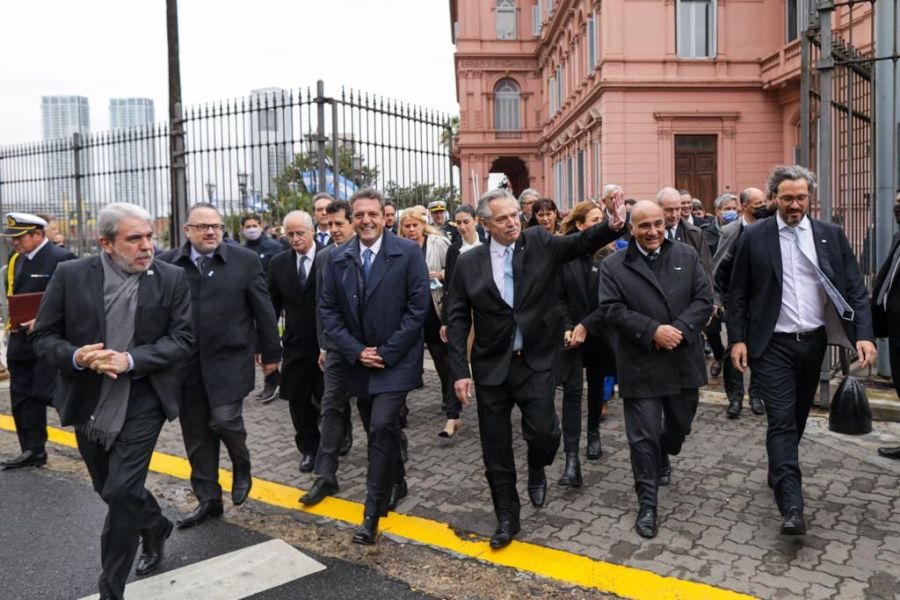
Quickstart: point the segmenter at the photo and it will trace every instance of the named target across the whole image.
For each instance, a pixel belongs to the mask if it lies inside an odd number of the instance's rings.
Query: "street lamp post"
[[[248,174],[245,172],[238,172],[237,175],[241,208],[242,212],[247,212],[246,199],[247,194]]]
[[[212,204],[216,188],[216,183],[209,182],[205,184],[208,200],[210,204]]]

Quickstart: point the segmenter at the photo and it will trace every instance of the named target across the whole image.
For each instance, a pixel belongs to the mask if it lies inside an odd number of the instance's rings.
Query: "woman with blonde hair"
[[[564,349],[561,360],[557,362],[557,382],[564,385],[562,416],[563,441],[566,460],[564,473],[558,484],[565,486],[579,487],[582,481],[578,452],[581,435],[581,408],[584,370],[586,371],[588,386],[588,433],[587,456],[589,460],[598,459],[602,453],[599,431],[600,414],[603,397],[603,379],[606,374],[615,374],[615,358],[612,352],[606,324],[598,312],[599,265],[595,257],[585,256],[561,265],[560,274],[560,298],[565,320]],[[574,234],[603,221],[603,211],[592,202],[581,202],[575,206],[562,221],[562,235]]]
[[[401,215],[399,223],[400,236],[417,243],[422,249],[429,272],[432,299],[426,318],[424,329],[425,343],[441,381],[443,410],[448,411],[455,399],[449,373],[449,356],[446,344],[440,338],[444,277],[447,252],[450,242],[441,231],[428,223],[425,213],[419,210],[407,209]]]

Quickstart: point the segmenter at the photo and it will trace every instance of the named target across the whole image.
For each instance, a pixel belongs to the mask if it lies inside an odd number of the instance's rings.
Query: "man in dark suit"
[[[511,410],[518,405],[522,413],[523,434],[528,445],[528,490],[531,502],[540,508],[545,503],[546,489],[545,467],[551,464],[560,442],[560,431],[554,405],[554,380],[552,368],[563,337],[563,321],[556,285],[548,285],[548,275],[561,264],[582,255],[589,254],[621,236],[625,215],[621,192],[616,203],[616,220],[610,224],[600,223],[572,236],[552,236],[539,226],[522,231],[515,198],[504,189],[492,190],[480,198],[477,211],[492,239],[459,257],[451,284],[450,305],[447,310],[451,370],[456,396],[465,406],[475,390],[484,463],[498,524],[490,543],[493,548],[504,548],[519,531],[520,509],[512,444]],[[474,315],[475,338],[471,353],[471,375],[466,345]]]
[[[777,200],[777,214],[745,229],[739,240],[735,256],[728,302],[727,325],[733,363],[742,373],[749,364],[766,403],[767,429],[768,479],[783,519],[781,530],[782,535],[801,535],[806,533],[798,447],[818,385],[819,373],[828,342],[856,348],[862,367],[876,359],[870,306],[862,276],[845,235],[838,225],[811,219],[806,215],[815,186],[815,175],[801,166],[778,166],[770,173],[767,192]]]
[[[896,280],[900,258],[900,232],[896,232],[893,238],[887,258],[878,271],[873,288],[872,299],[873,322],[875,337],[888,338],[889,357],[892,380],[895,390],[900,398],[900,281]],[[879,448],[878,452],[881,456],[900,460],[900,446]],[[895,220],[900,226],[900,190],[898,190],[895,200],[894,211]]]
[[[318,366],[319,345],[316,332],[317,276],[315,262],[318,249],[313,238],[314,224],[310,215],[302,211],[292,211],[285,216],[283,223],[284,232],[291,245],[291,250],[283,252],[272,259],[268,275],[268,286],[276,317],[284,315],[285,323],[282,339],[283,357],[281,397],[288,400],[291,418],[295,431],[295,442],[301,455],[299,470],[304,473],[312,472],[319,445],[319,407],[321,403],[323,383],[321,371]]]
[[[153,259],[152,218],[143,208],[129,204],[110,204],[98,214],[101,255],[59,264],[45,294],[32,336],[35,352],[58,371],[54,400],[63,426],[74,425],[77,443],[96,490],[109,507],[100,543],[102,572],[99,581],[100,599],[121,599],[140,539],[144,542],[136,570],[139,576],[153,571],[162,560],[164,545],[173,528],[145,483],[153,450],[164,421],[178,416],[179,379],[178,366],[189,357],[193,343],[189,289],[183,270]]]
[[[223,220],[214,205],[199,202],[189,209],[184,231],[188,240],[184,245],[161,254],[159,259],[183,267],[190,285],[196,343],[193,355],[182,367],[182,381],[180,422],[191,470],[191,483],[199,504],[197,508],[178,523],[182,529],[223,514],[222,490],[218,482],[220,442],[224,442],[233,466],[232,500],[236,506],[244,502],[252,486],[250,458],[242,414],[242,400],[254,388],[254,348],[265,375],[274,372],[281,357],[275,314],[259,259],[255,254],[241,247],[223,244]]]
[[[330,234],[327,222],[327,208],[334,199],[328,192],[319,192],[312,199],[316,224],[316,230],[314,234],[315,241],[319,247],[324,247],[333,244],[334,242]]]
[[[375,544],[380,516],[386,516],[394,485],[402,486],[401,497],[406,491],[405,474],[401,454],[401,415],[408,391],[421,386],[424,342],[423,330],[430,293],[424,256],[418,245],[384,230],[384,201],[379,191],[366,187],[353,194],[351,205],[357,238],[332,253],[324,274],[319,308],[324,334],[341,359],[338,367],[348,386],[348,391],[357,395],[359,407],[368,431],[368,456],[367,491],[363,523],[353,536],[353,543]]]
[[[285,247],[266,233],[266,228],[261,216],[254,213],[246,213],[240,218],[241,233],[245,240],[242,246],[257,254],[262,264],[264,273],[268,273],[271,260],[277,255],[285,251]],[[280,381],[280,373],[278,369],[265,376],[263,388],[254,398],[263,403],[269,403],[278,397],[278,389]]]
[[[654,538],[657,532],[657,486],[666,484],[671,472],[669,456],[678,455],[691,426],[698,404],[698,388],[707,382],[701,333],[712,311],[712,294],[706,274],[695,251],[688,246],[665,238],[665,221],[662,209],[647,200],[635,204],[631,224],[632,240],[626,250],[607,257],[602,263],[600,281],[600,309],[616,331],[616,353],[620,393],[625,411],[625,422],[639,507],[635,528],[641,537]]]
[[[21,452],[15,457],[0,462],[0,468],[9,469],[46,464],[47,419],[46,412],[53,395],[54,369],[36,356],[28,336],[34,325],[34,318],[21,323],[9,323],[9,338],[6,356],[10,376],[10,392],[12,412]],[[46,235],[47,221],[35,215],[24,213],[8,213],[6,217],[6,226],[1,235],[9,238],[15,251],[10,257],[4,286],[7,296],[44,292],[53,273],[59,263],[75,258],[74,254],[53,244]]]
[[[703,230],[699,227],[694,225],[684,217],[683,198],[675,188],[667,187],[661,189],[657,195],[657,203],[663,210],[665,221],[665,235],[667,240],[685,243],[693,247],[700,257],[701,264],[708,276],[711,272],[711,259],[709,246],[706,241]]]
[[[751,187],[742,191],[739,197],[742,208],[741,216],[736,220],[723,226],[716,250],[712,260],[713,289],[714,303],[722,309],[723,313],[727,310],[727,296],[730,285],[735,246],[745,228],[757,221],[768,217],[768,203],[764,192],[757,188]],[[736,419],[741,415],[744,393],[744,374],[737,370],[730,359],[732,345],[729,339],[722,362],[723,383],[729,405],[726,410],[727,418]],[[758,416],[764,414],[764,403],[752,378],[749,389],[751,411]]]

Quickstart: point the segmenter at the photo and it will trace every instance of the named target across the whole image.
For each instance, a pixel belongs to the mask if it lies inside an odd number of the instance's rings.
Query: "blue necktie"
[[[503,275],[504,279],[503,300],[512,308],[514,305],[514,285],[512,260],[513,254],[513,246],[508,246],[504,252],[504,262]],[[522,336],[518,326],[516,326],[515,331],[513,345],[513,351],[521,350],[523,345]]]
[[[363,253],[363,266],[362,264],[364,278],[367,282],[371,271],[373,251],[370,249],[366,249]]]
[[[301,288],[305,287],[307,280],[307,276],[305,268],[305,261],[307,260],[307,256],[304,255],[300,257],[300,263],[298,269],[298,275],[300,283]]]
[[[323,246],[326,244],[326,236],[327,234],[323,232],[319,232],[317,235],[319,244]]]

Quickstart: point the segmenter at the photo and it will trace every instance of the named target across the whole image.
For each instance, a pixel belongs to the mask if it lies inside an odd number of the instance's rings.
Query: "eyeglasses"
[[[190,223],[185,226],[201,233],[210,232],[208,231],[218,232],[224,230],[224,224],[190,224]]]
[[[789,195],[782,195],[777,197],[778,200],[786,205],[790,206],[795,202],[802,204],[806,202],[809,198],[809,195],[802,194],[797,196]]]

